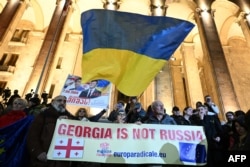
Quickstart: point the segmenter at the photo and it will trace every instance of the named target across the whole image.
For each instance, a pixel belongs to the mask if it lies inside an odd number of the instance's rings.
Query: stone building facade
[[[195,107],[197,101],[204,101],[204,96],[209,94],[220,108],[221,112],[220,117],[224,120],[224,113],[229,110],[234,111],[240,109],[246,112],[250,107],[248,100],[250,96],[250,63],[249,59],[250,47],[250,8],[246,0],[216,0],[212,1],[206,0],[125,0],[121,1],[97,0],[52,0],[48,1],[40,0],[0,0],[0,88],[18,89],[22,97],[32,89],[40,94],[44,91],[48,92],[50,99],[60,93],[66,78],[70,74],[81,76],[81,61],[83,40],[80,22],[80,16],[83,11],[94,8],[123,11],[148,15],[173,17],[189,21],[195,24],[195,28],[190,33],[149,86],[138,98],[145,108],[154,100],[158,99],[164,102],[167,112],[170,113],[173,106],[178,106],[182,109],[187,106]],[[129,99],[121,93],[113,86],[110,107],[119,99],[125,100]]]

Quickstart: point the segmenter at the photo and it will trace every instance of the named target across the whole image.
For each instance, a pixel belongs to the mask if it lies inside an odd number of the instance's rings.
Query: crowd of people
[[[225,114],[227,121],[223,123],[219,118],[218,115],[220,111],[209,95],[204,97],[204,102],[197,102],[195,109],[188,105],[182,112],[177,105],[172,108],[172,115],[167,114],[162,101],[156,100],[145,110],[136,97],[131,97],[129,102],[118,101],[111,112],[109,114],[107,120],[113,123],[128,124],[126,123],[147,124],[185,125],[190,126],[203,126],[208,143],[207,154],[207,167],[214,167],[223,165],[223,153],[231,151],[250,151],[250,135],[249,131],[250,125],[250,111],[244,112],[240,110],[236,111],[229,111]],[[9,103],[8,110],[4,114],[0,116],[0,129],[6,127],[23,118],[31,114],[34,118],[28,130],[27,137],[27,151],[29,155],[28,165],[31,167],[70,167],[99,166],[103,167],[110,166],[128,166],[130,167],[145,166],[149,167],[154,166],[158,167],[165,166],[179,166],[177,165],[167,165],[147,164],[143,165],[129,164],[104,164],[84,162],[56,161],[47,159],[47,155],[53,135],[57,120],[58,119],[68,119],[84,121],[98,122],[104,115],[108,109],[104,109],[97,114],[90,116],[86,108],[79,108],[74,116],[67,110],[66,105],[67,100],[65,96],[59,95],[53,98],[49,104],[41,103],[40,98],[36,95],[27,99],[21,98],[16,91],[15,98],[9,98],[13,101]]]

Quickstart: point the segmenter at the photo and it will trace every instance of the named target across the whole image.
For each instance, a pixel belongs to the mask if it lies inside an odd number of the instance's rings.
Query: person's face
[[[117,111],[118,110],[123,108],[123,105],[121,103],[117,103],[116,106]]]
[[[186,110],[186,114],[190,116],[193,114],[193,109],[191,107]]]
[[[197,107],[199,108],[197,109],[199,113],[199,115],[205,115],[206,113],[206,109],[204,107],[200,106],[201,107]]]
[[[119,114],[117,116],[117,122],[120,123],[124,123],[125,121],[126,116],[125,112],[119,112]]]
[[[20,100],[17,99],[13,101],[12,111],[13,110],[22,110],[26,108],[26,105]]]
[[[227,115],[226,113],[226,118],[228,122],[229,122],[233,121],[234,117],[234,115],[230,113],[228,113]]]
[[[173,111],[173,114],[177,116],[181,115],[180,111],[179,110],[177,111]]]
[[[61,112],[65,112],[66,108],[66,98],[63,96],[59,96],[55,98],[52,102],[53,107],[58,111]]]
[[[164,107],[163,103],[159,102],[157,102],[154,107],[154,113],[157,115],[164,115]]]
[[[237,122],[235,122],[235,128],[237,132],[240,136],[243,135],[245,135],[247,132],[247,130]]]
[[[75,85],[76,87],[80,87],[81,85],[81,80],[76,80]]]
[[[78,113],[78,116],[82,117],[86,116],[86,110],[82,109],[80,109]]]
[[[208,107],[206,106],[204,107],[205,113],[206,115],[208,112]]]
[[[207,96],[205,100],[206,100],[207,104],[208,103],[212,102],[212,100],[210,96]]]
[[[97,82],[95,81],[91,81],[89,85],[91,89],[92,88],[95,88],[97,84]]]
[[[137,101],[136,97],[135,99],[134,97],[131,101],[132,103],[136,103]]]

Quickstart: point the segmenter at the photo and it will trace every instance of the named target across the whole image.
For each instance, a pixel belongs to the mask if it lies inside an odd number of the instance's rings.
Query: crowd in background
[[[207,166],[210,167],[219,166],[223,165],[223,153],[231,151],[250,151],[250,135],[249,131],[250,125],[250,110],[245,112],[240,110],[236,111],[229,111],[225,114],[227,121],[225,122],[220,121],[218,115],[220,111],[209,95],[204,97],[204,102],[198,101],[195,108],[187,105],[182,112],[177,105],[172,107],[172,115],[167,114],[162,102],[158,100],[152,102],[152,104],[146,109],[144,109],[136,97],[131,97],[129,102],[118,101],[111,112],[108,114],[107,122],[127,124],[125,123],[148,124],[165,124],[174,125],[203,126],[208,143],[207,160]],[[82,107],[77,110],[76,115],[72,115],[66,108],[66,97],[60,95],[53,98],[50,104],[46,99],[42,102],[39,96],[35,94],[22,99],[17,90],[15,90],[13,95],[8,100],[6,109],[0,117],[0,129],[6,127],[23,118],[29,115],[35,117],[27,133],[27,149],[28,159],[26,163],[31,167],[69,167],[100,166],[104,167],[109,166],[132,166],[130,167],[145,166],[149,167],[152,166],[179,166],[177,165],[163,165],[147,164],[143,165],[129,164],[104,164],[84,162],[55,161],[47,160],[47,154],[54,131],[57,119],[70,119],[84,121],[98,122],[107,112],[108,108],[104,109],[95,115],[89,115],[87,109]]]

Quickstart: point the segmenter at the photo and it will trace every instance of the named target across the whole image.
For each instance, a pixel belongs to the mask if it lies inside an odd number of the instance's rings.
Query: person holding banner
[[[69,167],[71,162],[67,161],[61,161],[47,160],[47,155],[52,139],[56,125],[57,119],[74,119],[74,117],[66,108],[66,97],[61,95],[59,95],[54,98],[48,108],[45,109],[45,110],[38,114],[34,121],[32,123],[28,132],[27,141],[27,147],[29,154],[30,158],[29,165],[31,167]]]
[[[146,121],[144,122],[151,124],[165,124],[176,125],[176,123],[174,119],[172,117],[165,113],[164,106],[162,102],[158,100],[154,101],[151,105],[151,108],[153,112],[153,115],[149,117],[150,118]]]
[[[88,114],[86,108],[79,108],[76,113],[77,120],[85,121],[98,122],[98,121],[107,111],[107,109],[104,109],[97,114],[92,116],[88,116]]]
[[[118,101],[114,108],[114,110],[110,112],[110,113],[107,119],[112,122],[116,121],[118,119],[116,117],[119,112],[119,110],[123,109],[124,111],[124,105],[125,105],[123,101]]]
[[[115,120],[112,122],[116,123],[120,123],[121,124],[126,123],[126,113],[124,109],[119,109],[117,113],[116,111],[114,118],[115,116]]]
[[[136,96],[132,96],[131,98],[130,96],[128,103],[127,102],[125,109],[127,115],[130,111],[133,111],[135,103],[139,102],[138,101],[137,97]]]
[[[174,119],[165,112],[164,106],[162,102],[158,100],[157,100],[153,102],[152,101],[151,107],[153,114],[148,118],[149,119],[145,121],[145,123],[152,124],[163,124],[176,125],[176,123]],[[147,167],[162,167],[162,165],[154,164],[151,164],[147,165]]]
[[[98,122],[98,121],[107,110],[105,109],[104,109],[100,112],[97,114],[93,116],[89,116],[88,113],[87,109],[82,107],[78,109],[76,113],[76,120],[79,120],[85,122],[85,121],[89,122],[87,121],[94,122]],[[89,162],[83,162],[73,161],[71,165],[71,167],[93,167],[91,166],[95,167],[99,167],[100,165],[99,163]]]
[[[146,111],[142,108],[141,103],[137,102],[136,102],[133,107],[133,110],[129,111],[127,114],[127,123],[131,123],[142,122],[143,119],[144,121],[144,117],[146,116]]]

